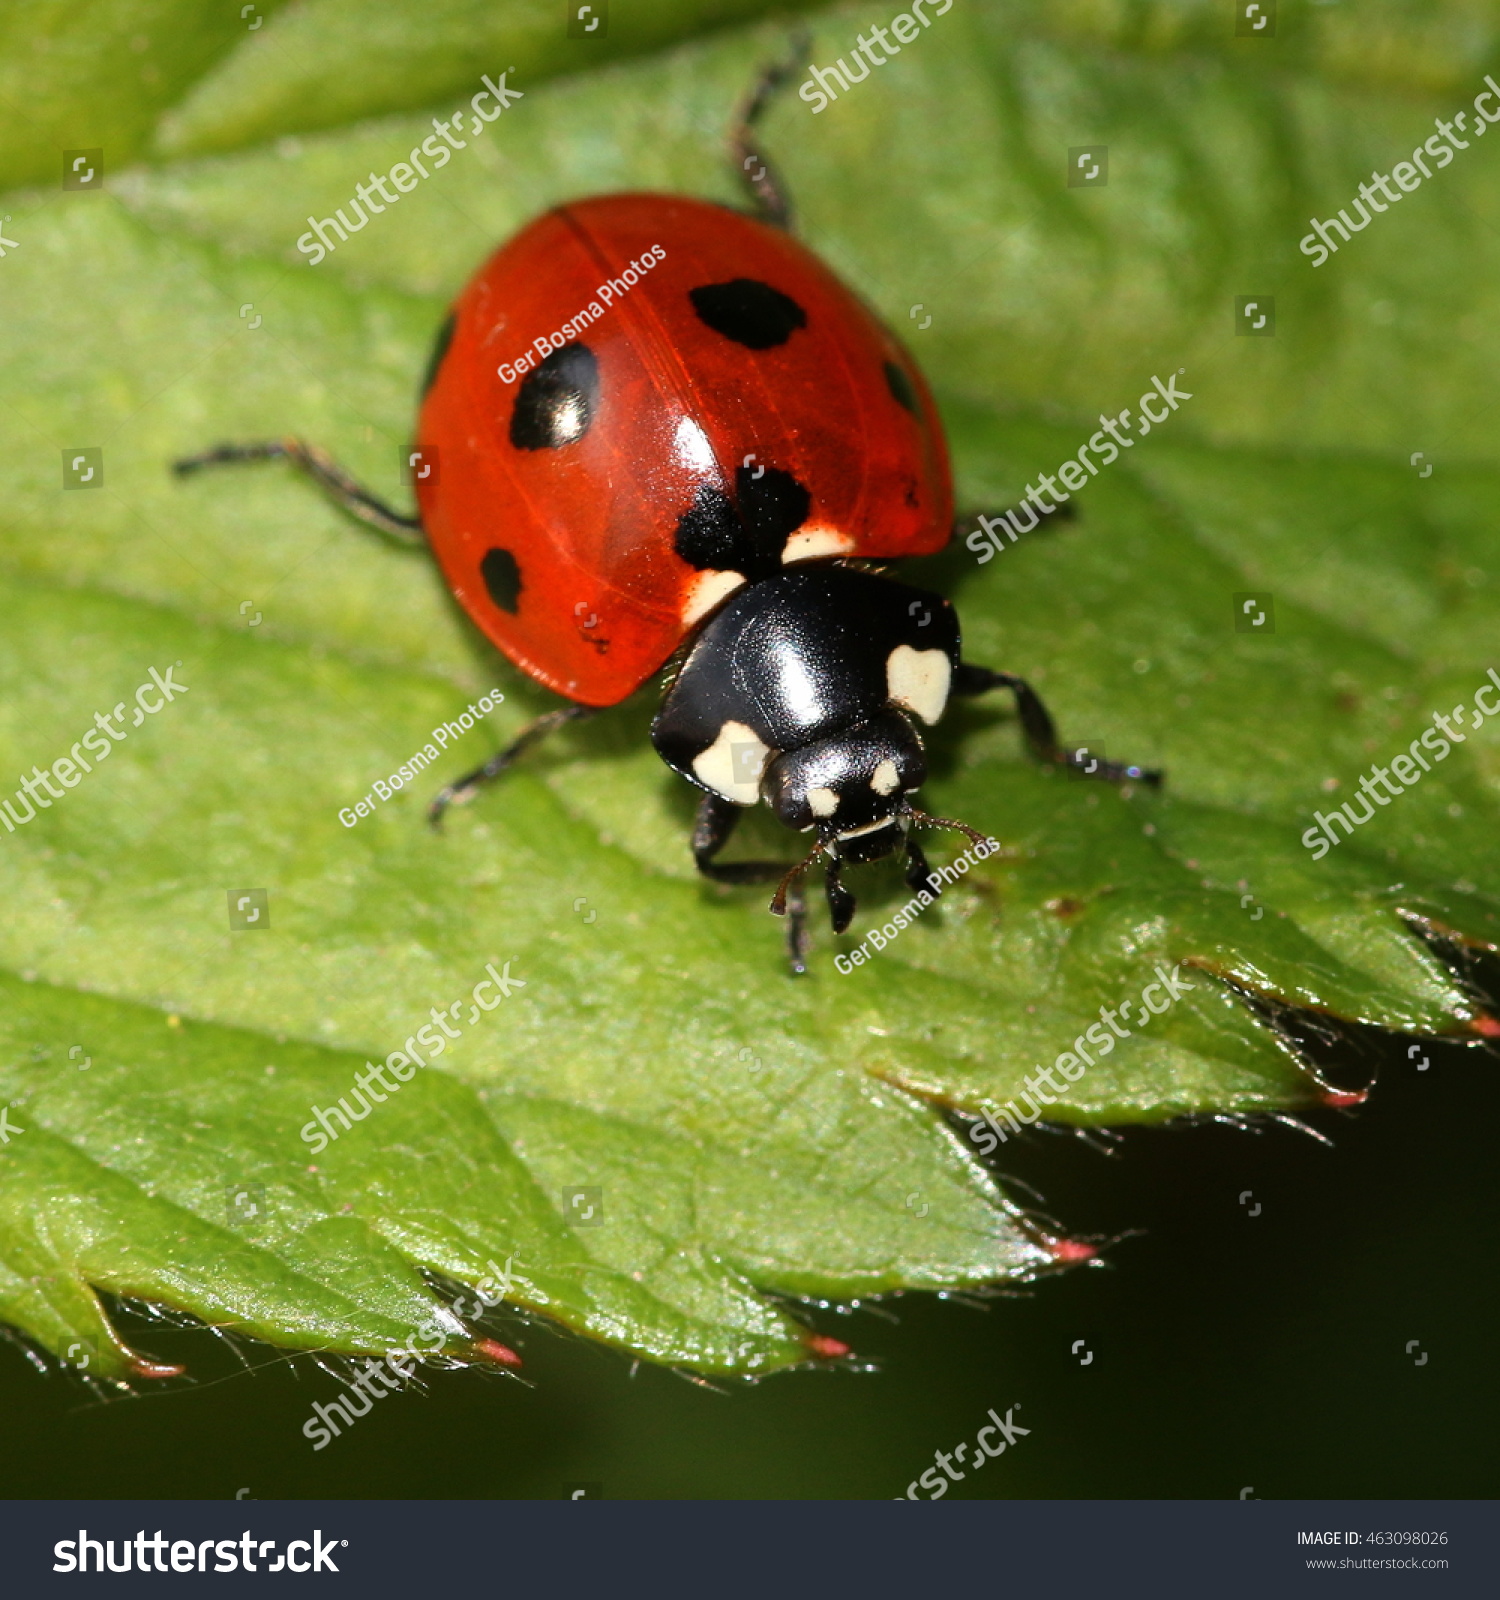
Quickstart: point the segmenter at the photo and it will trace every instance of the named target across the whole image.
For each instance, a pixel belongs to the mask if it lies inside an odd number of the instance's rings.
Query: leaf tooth
[[[129,1351],[126,1358],[132,1377],[144,1379],[161,1379],[184,1376],[187,1369],[181,1364],[157,1362],[137,1352]]]
[[[176,1328],[200,1326],[198,1318],[138,1297],[103,1295],[97,1286],[85,1285],[85,1290],[96,1312],[104,1343],[102,1364],[95,1363],[92,1370],[87,1362],[82,1369],[85,1376],[101,1376],[107,1381],[157,1380],[185,1376],[186,1365],[160,1361],[132,1347],[121,1334],[117,1322],[118,1311],[123,1308]]]
[[[809,1332],[802,1341],[806,1349],[816,1358],[830,1360],[846,1357],[851,1354],[851,1346],[831,1336]]]
[[[1324,1010],[1291,1002],[1280,995],[1251,986],[1235,973],[1209,968],[1274,1036],[1304,1074],[1319,1106],[1348,1107],[1364,1103],[1373,1088],[1382,1049],[1391,1032],[1374,1024],[1339,1017]]]
[[[1397,914],[1405,926],[1446,968],[1476,1014],[1463,1020],[1468,1031],[1486,1040],[1500,1039],[1500,1020],[1493,1014],[1500,1009],[1500,953],[1495,944],[1467,935],[1424,912],[1408,906],[1397,908]]]
[[[517,1369],[523,1366],[522,1357],[513,1349],[491,1338],[485,1337],[473,1341],[471,1348],[474,1355],[482,1361],[509,1369]]]

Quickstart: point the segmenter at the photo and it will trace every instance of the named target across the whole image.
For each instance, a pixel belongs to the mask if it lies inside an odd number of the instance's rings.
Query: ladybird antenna
[[[782,878],[771,900],[769,910],[778,916],[785,915],[787,895],[793,882],[811,867],[825,849],[825,845],[819,842],[804,860],[791,867]]]
[[[979,832],[962,821],[931,816],[915,808],[911,808],[908,814],[911,820],[921,826],[949,829],[963,833],[975,846],[987,845],[996,850],[1000,848],[998,841]]]

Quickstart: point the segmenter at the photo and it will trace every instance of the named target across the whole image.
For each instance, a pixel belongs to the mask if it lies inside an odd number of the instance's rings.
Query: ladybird
[[[963,661],[958,620],[948,599],[890,578],[871,564],[941,551],[958,530],[942,421],[919,369],[879,317],[793,236],[785,185],[757,146],[755,127],[776,90],[800,70],[800,53],[764,72],[739,111],[730,142],[749,200],[748,211],[661,193],[609,195],[562,204],[531,223],[487,260],[459,296],[439,335],[425,380],[412,455],[418,515],[403,515],[354,482],[322,452],[294,438],[221,447],[174,464],[180,475],[211,464],[284,457],[311,475],[346,510],[385,536],[428,547],[465,612],[515,665],[569,703],[535,720],[511,745],[435,797],[431,818],[470,798],[552,728],[621,702],[666,668],[666,687],[650,736],[664,763],[702,792],[690,846],[699,872],[722,883],[781,880],[770,908],[787,918],[792,969],[806,970],[804,875],[821,857],[832,929],[843,933],[856,911],[842,869],[902,853],[910,887],[931,889],[916,825],[973,828],[919,812],[911,800],[927,775],[921,727],[938,723],[951,696],[1008,688],[1035,755],[1093,777],[1158,783],[1160,774],[1065,750],[1040,699],[1023,679]],[[798,864],[717,860],[744,809],[762,802],[814,846]]]

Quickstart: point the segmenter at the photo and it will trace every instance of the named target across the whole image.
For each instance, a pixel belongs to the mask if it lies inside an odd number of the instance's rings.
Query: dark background
[[[977,1429],[991,1406],[1033,1431],[950,1492],[953,1497],[1238,1497],[1487,1497],[1497,1491],[1494,1263],[1500,1243],[1492,1192],[1500,1062],[1480,1050],[1425,1044],[1414,1062],[1391,1040],[1371,1102],[1352,1112],[1309,1115],[1334,1148],[1278,1123],[1250,1131],[1222,1125],[1127,1130],[1110,1156],[1070,1135],[1039,1133],[1005,1147],[1002,1173],[1026,1182],[1073,1234],[1121,1235],[1101,1267],[1075,1270],[987,1304],[911,1296],[852,1313],[813,1311],[816,1325],[843,1338],[879,1372],[811,1371],[712,1389],[534,1323],[494,1326],[524,1353],[526,1383],[477,1372],[432,1372],[422,1392],[390,1396],[320,1452],[300,1432],[314,1402],[337,1398],[340,1384],[311,1360],[239,1344],[250,1370],[210,1332],[136,1323],[138,1347],[188,1364],[196,1378],[101,1402],[72,1374],[41,1378],[19,1349],[0,1347],[0,1413],[26,1449],[5,1452],[0,1496],[275,1498],[307,1497],[556,1498],[580,1484],[601,1485],[604,1497],[890,1497]],[[1094,1358],[1083,1366],[1070,1348],[1081,1337]]]

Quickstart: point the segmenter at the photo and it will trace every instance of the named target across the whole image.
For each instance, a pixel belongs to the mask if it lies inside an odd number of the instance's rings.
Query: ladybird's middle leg
[[[746,99],[741,103],[729,141],[738,177],[747,190],[754,211],[761,221],[791,232],[793,216],[789,192],[778,170],[766,157],[758,141],[757,125],[774,96],[804,67],[810,52],[810,35],[804,29],[794,36],[787,57],[764,68]]]
[[[715,792],[707,792],[701,797],[692,835],[692,849],[697,871],[716,881],[731,884],[750,884],[782,879],[791,864],[764,860],[720,862],[713,859],[729,840],[745,808]]]
[[[209,466],[273,459],[286,459],[313,478],[336,504],[357,519],[402,547],[419,548],[425,543],[420,518],[403,515],[361,486],[323,451],[290,436],[276,440],[221,445],[196,456],[174,461],[173,472],[182,477]]]
[[[1033,688],[1021,677],[962,662],[953,677],[952,694],[964,696],[978,695],[994,688],[1007,688],[1014,694],[1022,727],[1035,754],[1042,760],[1067,767],[1083,775],[1110,781],[1140,781],[1152,786],[1160,786],[1163,773],[1133,765],[1101,760],[1090,756],[1086,749],[1070,749],[1060,745],[1051,715]]]
[[[507,746],[478,768],[440,790],[428,807],[428,820],[435,827],[439,826],[450,805],[467,803],[486,784],[501,775],[530,747],[564,724],[594,715],[599,708],[574,704],[549,712],[534,720]]]

